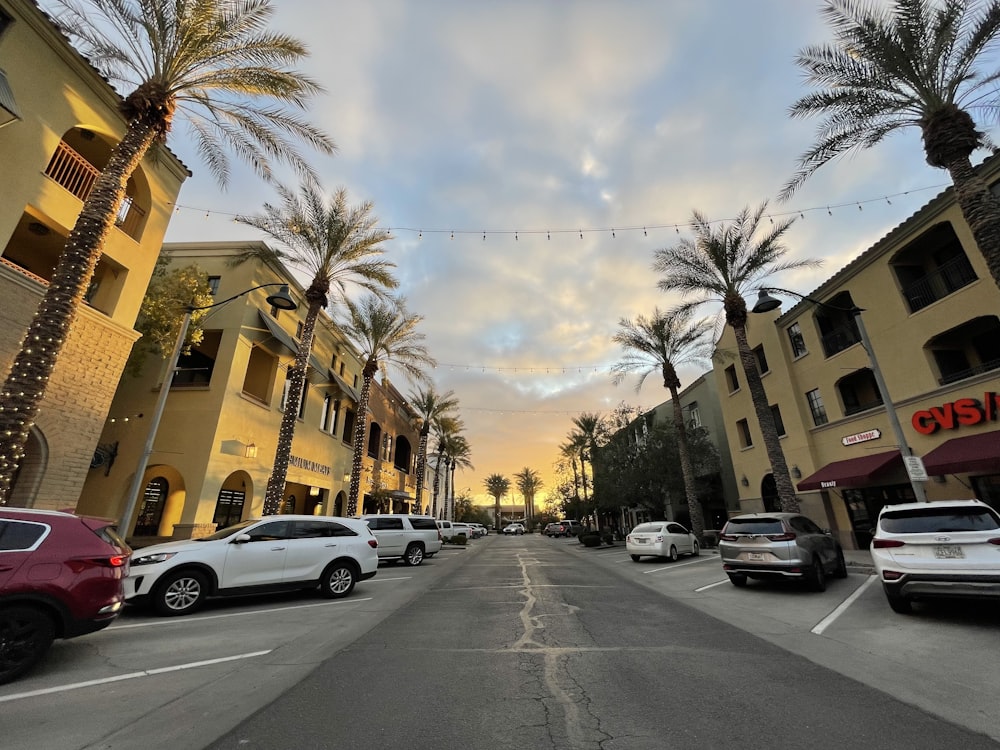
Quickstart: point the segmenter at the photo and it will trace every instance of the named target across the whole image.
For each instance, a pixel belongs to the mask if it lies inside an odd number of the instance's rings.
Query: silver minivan
[[[825,591],[827,576],[847,578],[847,568],[842,548],[829,532],[822,529],[809,518],[800,514],[780,512],[744,514],[730,518],[720,533],[719,550],[724,570],[733,584],[739,587],[745,586],[748,579],[797,579],[806,581],[813,590]]]

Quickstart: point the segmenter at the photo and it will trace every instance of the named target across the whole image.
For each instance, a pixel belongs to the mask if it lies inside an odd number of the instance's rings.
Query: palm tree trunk
[[[358,506],[364,453],[366,449],[365,438],[367,431],[367,416],[371,385],[378,363],[369,359],[363,371],[363,383],[358,404],[358,414],[355,426],[353,460],[347,510],[347,516],[352,517],[358,514]]]
[[[438,516],[438,501],[440,485],[440,469],[444,455],[440,449],[436,455],[435,474],[433,485],[432,514],[436,518],[442,518],[445,516]]]
[[[737,340],[740,358],[752,400],[777,489],[782,511],[798,513],[800,509],[777,432],[773,416],[764,387],[757,369],[757,362],[748,342],[745,326],[733,325],[733,329]]]
[[[4,384],[0,401],[0,505],[5,504],[24,453],[31,429],[37,418],[47,385],[76,314],[92,278],[103,247],[112,229],[126,194],[126,184],[153,143],[159,131],[155,124],[140,118],[131,122],[123,138],[112,151],[108,163],[97,179],[83,206],[59,259],[48,287],[29,326]],[[170,388],[169,379],[162,387]]]
[[[703,541],[704,525],[700,504],[697,497],[697,491],[693,469],[690,458],[687,430],[677,388],[671,383],[668,387],[671,397],[675,428],[677,435],[677,444],[690,519],[691,530],[701,545]]]
[[[985,259],[987,266],[995,284],[1000,288],[1000,199],[993,195],[986,183],[972,165],[968,158],[959,158],[949,163],[947,167],[953,183],[956,200],[979,248]]]
[[[416,511],[418,514],[424,512],[424,507],[422,504],[422,495],[425,483],[426,463],[426,455],[429,432],[429,424],[426,424],[421,427],[417,456],[416,467],[416,485],[415,489],[416,503]]]

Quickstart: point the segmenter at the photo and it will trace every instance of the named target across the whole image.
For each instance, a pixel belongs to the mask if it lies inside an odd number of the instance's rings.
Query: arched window
[[[154,477],[146,486],[142,503],[133,534],[135,536],[155,536],[159,535],[159,529],[169,488],[167,480],[162,477]]]
[[[221,529],[238,523],[242,518],[246,495],[245,490],[220,489],[212,521],[216,524],[216,529]]]

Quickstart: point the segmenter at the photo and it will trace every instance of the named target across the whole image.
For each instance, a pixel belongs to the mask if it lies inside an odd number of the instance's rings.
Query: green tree
[[[111,81],[130,91],[120,106],[127,128],[87,197],[7,377],[0,398],[0,500],[8,494],[52,372],[124,200],[127,182],[153,145],[164,142],[178,116],[189,122],[200,154],[223,186],[230,175],[226,148],[230,148],[265,178],[271,178],[273,160],[285,161],[304,174],[313,174],[310,165],[298,152],[294,141],[301,140],[329,154],[335,149],[327,136],[301,119],[294,110],[304,110],[308,97],[321,90],[313,80],[289,67],[306,56],[306,47],[295,38],[266,29],[273,10],[269,0],[54,0],[61,10],[57,22],[67,35],[78,43],[83,56]]]
[[[588,490],[587,463],[591,460],[595,450],[607,436],[607,428],[600,414],[585,412],[572,419],[575,429],[569,436],[571,443],[577,448],[580,467],[580,478],[584,505],[589,505],[590,501]]]
[[[463,428],[462,421],[450,415],[439,415],[432,423],[433,436],[436,442],[436,449],[434,457],[434,481],[432,487],[432,514],[437,518],[446,518],[444,503],[439,514],[438,498],[442,483],[440,477],[447,472],[448,459],[446,455],[448,445],[452,436],[460,433]]]
[[[514,474],[515,483],[525,502],[525,511],[526,519],[529,520],[534,517],[534,501],[536,493],[541,489],[544,483],[537,471],[529,467],[525,467],[519,472]]]
[[[815,144],[800,158],[798,171],[783,189],[782,198],[788,198],[816,169],[843,153],[876,145],[896,131],[912,127],[920,130],[927,164],[949,172],[959,206],[996,284],[1000,285],[1000,201],[970,163],[974,151],[991,145],[970,114],[978,107],[991,116],[996,116],[996,89],[1000,74],[992,57],[1000,31],[1000,2],[973,0],[894,0],[888,8],[843,0],[827,0],[821,12],[835,34],[833,43],[804,47],[796,61],[817,90],[799,99],[789,110],[793,117],[823,115]]]
[[[431,384],[425,388],[420,387],[410,392],[409,400],[417,414],[416,423],[420,435],[416,459],[416,481],[415,494],[418,504],[422,507],[422,498],[426,476],[427,452],[431,428],[435,421],[443,417],[452,415],[458,408],[459,403],[453,391],[448,391],[440,395]]]
[[[620,319],[619,330],[612,339],[624,349],[624,355],[612,368],[614,384],[620,384],[630,372],[639,374],[635,392],[640,391],[645,380],[651,373],[659,373],[665,387],[670,394],[680,462],[684,480],[684,490],[689,511],[692,532],[701,542],[704,532],[704,523],[698,496],[688,443],[688,433],[679,396],[681,383],[677,370],[682,365],[704,361],[706,337],[713,328],[709,320],[694,321],[692,309],[682,309],[665,312],[656,307],[650,317],[638,316],[634,321],[626,318]]]
[[[484,486],[487,492],[494,498],[495,502],[494,520],[495,528],[499,530],[501,527],[501,500],[508,492],[510,488],[510,480],[497,472],[488,476],[484,481]]]
[[[474,468],[469,458],[471,454],[471,448],[466,437],[458,432],[447,435],[444,444],[444,450],[443,455],[447,469],[447,489],[445,494],[446,502],[446,510],[445,517],[454,520],[454,476],[457,468]]]
[[[819,265],[817,260],[786,260],[787,248],[781,240],[794,220],[777,221],[758,239],[760,223],[767,206],[766,201],[755,212],[745,207],[732,222],[721,222],[716,226],[696,210],[692,219],[694,238],[682,238],[677,245],[655,251],[653,269],[662,274],[657,286],[664,291],[676,291],[687,297],[694,297],[681,309],[692,309],[709,302],[721,302],[726,322],[734,331],[740,358],[783,510],[796,513],[799,507],[768,400],[746,332],[748,313],[744,297],[770,277],[783,271]]]
[[[363,458],[367,445],[366,437],[368,424],[367,413],[372,382],[381,365],[393,365],[413,380],[426,382],[425,368],[437,365],[422,343],[424,336],[416,330],[423,317],[407,312],[405,301],[402,297],[385,299],[371,293],[358,303],[346,299],[350,318],[343,326],[344,333],[357,344],[365,360],[354,438],[352,469],[347,508],[347,516],[357,514]]]
[[[280,205],[265,204],[261,215],[238,217],[238,221],[261,231],[281,243],[281,247],[258,246],[233,260],[234,265],[256,258],[269,262],[280,262],[310,279],[305,295],[307,308],[294,364],[287,372],[288,391],[277,442],[275,455],[264,498],[264,514],[276,514],[284,494],[288,466],[319,313],[333,304],[345,305],[347,289],[361,288],[380,296],[399,285],[392,273],[395,264],[383,259],[385,234],[377,228],[378,222],[371,201],[349,206],[346,189],[341,188],[331,197],[326,197],[315,185],[304,183],[297,193],[279,184]]]

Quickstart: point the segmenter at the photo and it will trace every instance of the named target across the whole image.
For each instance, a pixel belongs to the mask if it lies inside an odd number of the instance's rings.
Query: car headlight
[[[130,562],[131,566],[136,566],[161,563],[170,559],[176,555],[176,552],[168,552],[164,553],[155,553],[132,558]]]

